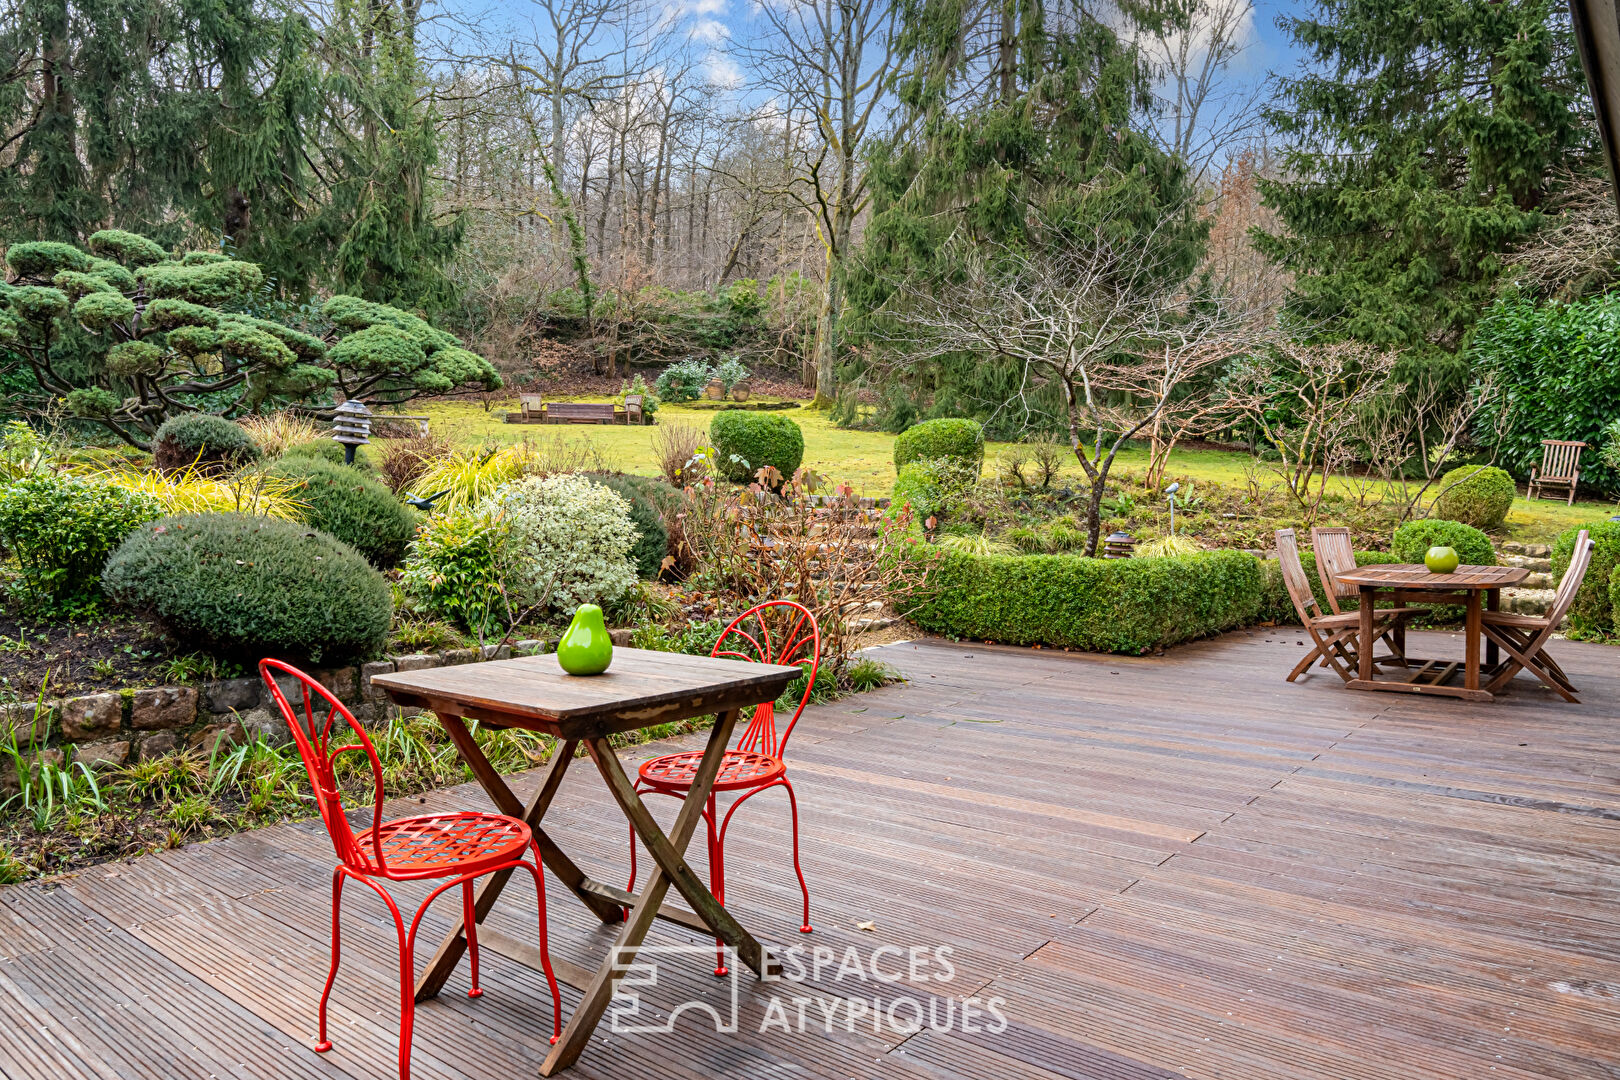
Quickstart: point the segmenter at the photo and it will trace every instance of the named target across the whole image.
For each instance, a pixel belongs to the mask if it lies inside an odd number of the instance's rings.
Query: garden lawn
[[[454,401],[416,402],[409,407],[413,413],[430,416],[432,430],[459,445],[582,440],[592,445],[610,469],[655,476],[659,469],[652,442],[655,428],[609,425],[525,425],[504,423],[505,412],[518,410],[515,400],[484,407],[481,403]],[[894,482],[893,434],[837,429],[826,411],[801,407],[781,412],[802,426],[805,438],[804,465],[832,481],[850,483],[860,495],[887,496]],[[1506,539],[1548,544],[1564,529],[1604,519],[1617,512],[1612,503],[1578,502],[1572,507],[1561,502],[1516,498],[1506,521]],[[1249,456],[1240,452],[1200,449],[1176,451],[1169,462],[1171,478],[1213,481],[1240,491],[1247,483]],[[657,414],[658,423],[683,423],[706,429],[715,411],[665,404]],[[1114,468],[1138,472],[1145,470],[1148,457],[1145,447],[1132,446],[1122,451]],[[986,444],[986,471],[992,471],[1005,443]],[[1069,461],[1062,474],[1077,479],[1082,475],[1078,462]],[[1254,474],[1262,486],[1278,482],[1277,478],[1263,469]],[[1348,492],[1349,484],[1337,479],[1335,485]]]

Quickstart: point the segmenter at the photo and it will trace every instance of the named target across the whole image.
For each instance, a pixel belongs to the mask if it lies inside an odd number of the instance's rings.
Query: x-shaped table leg
[[[541,1075],[550,1076],[575,1062],[611,1001],[614,985],[658,916],[709,931],[732,947],[739,959],[760,975],[774,965],[757,940],[732,917],[683,860],[710,793],[740,713],[733,709],[718,716],[687,796],[668,835],[658,826],[605,738],[584,739],[587,749],[609,789],[654,860],[653,870],[640,892],[634,895],[589,878],[541,828],[541,821],[555,796],[578,742],[559,742],[534,797],[525,807],[479,749],[461,716],[438,714],[458,751],[499,810],[529,823],[547,868],[606,924],[624,923],[606,959],[589,979],[561,1037],[541,1067]],[[437,995],[466,949],[465,929],[458,919],[417,983],[417,1001]],[[511,872],[500,872],[487,878],[476,893],[475,916],[482,923],[503,889]],[[664,898],[672,884],[690,904],[697,918],[663,907]]]

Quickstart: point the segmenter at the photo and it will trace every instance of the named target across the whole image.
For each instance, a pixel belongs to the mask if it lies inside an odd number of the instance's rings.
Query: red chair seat
[[[713,790],[717,791],[762,786],[784,775],[786,766],[781,759],[750,751],[728,750],[724,755]],[[639,776],[647,785],[660,790],[678,790],[690,787],[703,756],[702,752],[689,752],[650,759],[640,766]]]
[[[481,867],[504,865],[522,857],[531,841],[531,829],[519,819],[477,812],[457,812],[410,817],[384,822],[378,830],[388,878],[406,878],[454,876],[478,872]],[[371,831],[356,836],[357,846],[368,859],[375,857]]]

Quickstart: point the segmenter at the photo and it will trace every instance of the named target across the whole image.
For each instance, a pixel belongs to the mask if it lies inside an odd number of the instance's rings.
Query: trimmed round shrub
[[[977,473],[971,466],[954,459],[939,458],[914,461],[903,466],[892,491],[892,507],[897,508],[909,505],[915,518],[920,521],[932,517],[942,516],[970,492],[977,484]]]
[[[321,438],[291,445],[282,454],[282,459],[297,458],[317,460],[339,465],[345,464],[345,446],[330,438]],[[372,464],[364,446],[358,446],[356,450],[355,459],[353,467],[366,471],[372,471]]]
[[[1611,620],[1614,625],[1620,625],[1620,561],[1617,561],[1610,574],[1608,595],[1610,600]]]
[[[158,428],[152,443],[153,462],[155,466],[166,471],[183,469],[195,463],[200,470],[219,472],[257,461],[259,451],[246,430],[232,421],[209,414],[189,414],[169,418]]]
[[[587,602],[611,608],[624,599],[636,585],[636,571],[629,557],[638,537],[627,501],[614,491],[580,474],[566,474],[544,478],[530,477],[503,485],[488,501],[488,510],[504,519],[509,531],[502,553],[508,592],[519,615],[528,609],[566,613]]]
[[[354,469],[311,458],[284,457],[270,466],[270,474],[299,482],[300,486],[290,496],[305,505],[299,516],[305,524],[330,534],[357,550],[379,569],[390,569],[400,562],[416,532],[418,516],[415,510],[401,503],[385,485]]]
[[[270,655],[295,662],[334,663],[377,655],[386,641],[392,617],[392,595],[387,581],[358,552],[327,534],[300,524],[238,514],[204,514],[169,517],[138,528],[114,553],[103,574],[104,587],[116,600],[155,615],[182,639],[197,642],[218,653],[249,662]]]
[[[785,478],[791,477],[803,460],[804,444],[802,431],[797,423],[783,416],[767,412],[728,409],[718,412],[710,423],[710,438],[716,452],[718,472],[733,482],[747,483],[753,480],[757,470],[767,466],[775,467]]]
[[[1505,470],[1489,466],[1465,465],[1447,472],[1440,481],[1440,493],[1435,504],[1435,511],[1442,518],[1463,523],[1479,529],[1493,529],[1502,525],[1516,495],[1515,481]]]
[[[932,459],[949,459],[971,467],[976,477],[981,471],[984,454],[984,437],[982,425],[976,421],[965,419],[940,418],[919,423],[901,433],[894,442],[894,462],[897,473],[907,464],[914,461]]]
[[[630,517],[640,535],[630,552],[630,559],[635,564],[638,576],[646,580],[656,579],[661,572],[663,560],[669,553],[669,533],[665,521],[665,510],[679,506],[681,496],[675,489],[660,479],[628,474],[589,473],[591,479],[616,492],[629,503]]]
[[[91,611],[101,598],[100,576],[109,556],[135,528],[161,515],[160,505],[150,497],[115,486],[99,484],[50,473],[38,473],[0,487],[0,545],[16,556],[20,570],[20,598],[29,608],[71,615]]]
[[[1553,547],[1552,561],[1555,577],[1560,580],[1570,563],[1575,541],[1581,528],[1586,528],[1595,544],[1587,574],[1569,612],[1570,628],[1588,634],[1609,633],[1620,627],[1620,613],[1616,612],[1609,587],[1611,578],[1620,564],[1620,522],[1602,521],[1567,530],[1559,536]]]
[[[1463,564],[1496,566],[1495,553],[1489,538],[1478,529],[1460,522],[1440,519],[1423,519],[1405,523],[1396,529],[1393,535],[1391,550],[1400,564],[1423,564],[1426,552],[1432,546],[1449,546],[1456,550]]]

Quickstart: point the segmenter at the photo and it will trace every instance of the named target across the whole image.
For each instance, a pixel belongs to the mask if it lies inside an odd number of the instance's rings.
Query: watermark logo
[[[876,1035],[912,1035],[927,1029],[965,1034],[998,1034],[1008,1029],[1004,997],[952,996],[950,986],[957,974],[950,946],[904,948],[883,944],[864,953],[852,945],[841,953],[826,946],[795,946],[773,953],[773,970],[762,982],[773,989],[759,1000],[764,1008],[758,1032],[871,1031]],[[646,999],[659,984],[659,970],[666,963],[711,970],[715,953],[713,944],[643,946],[634,956],[615,954],[616,985],[609,1012],[612,1030],[623,1034],[670,1033],[684,1013],[706,1016],[716,1032],[726,1034],[740,1031],[738,966],[730,949],[725,949],[726,982],[704,998],[679,1001],[660,1019]]]
[[[717,1033],[736,1033],[739,1029],[738,963],[730,947],[723,948],[724,966],[728,971],[723,986],[717,985],[719,1004],[709,1000],[686,1000],[678,1003],[662,1021],[645,1008],[641,992],[657,988],[661,960],[667,959],[673,964],[713,963],[717,954],[715,944],[643,944],[634,950],[615,946],[613,955],[614,987],[609,1014],[611,1030],[616,1033],[643,1034],[672,1032],[678,1019],[685,1013],[708,1014]]]

